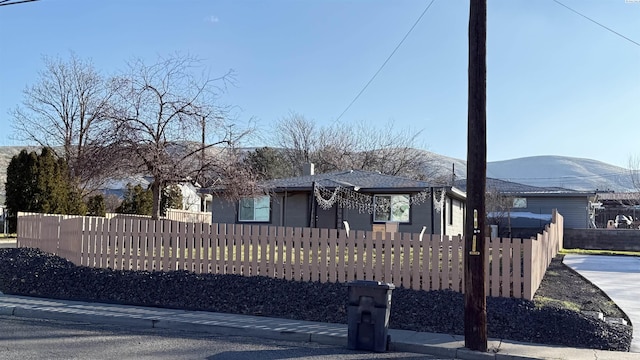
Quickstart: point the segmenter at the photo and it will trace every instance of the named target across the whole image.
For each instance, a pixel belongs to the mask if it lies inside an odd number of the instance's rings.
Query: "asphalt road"
[[[19,359],[23,360],[42,359],[214,359],[258,359],[262,360],[293,359],[437,359],[429,355],[390,352],[377,354],[368,352],[354,351],[339,347],[308,343],[277,341],[234,336],[219,336],[162,329],[124,329],[113,326],[21,318],[10,316],[0,316],[0,359]]]

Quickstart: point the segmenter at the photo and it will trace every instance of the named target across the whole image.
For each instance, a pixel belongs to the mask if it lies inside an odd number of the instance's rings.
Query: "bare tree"
[[[72,53],[68,60],[44,57],[45,69],[39,73],[39,82],[24,89],[23,104],[12,111],[15,137],[20,140],[51,148],[67,163],[72,179],[85,188],[84,194],[90,192],[92,186],[97,186],[105,173],[113,173],[115,166],[108,145],[110,141],[106,115],[110,108],[110,102],[115,90],[115,82],[105,78],[95,69],[90,61],[81,60]]]
[[[283,150],[285,156],[289,161],[292,166],[293,175],[302,175],[303,164],[310,162],[312,154],[315,151],[317,139],[316,127],[314,122],[295,112],[291,112],[288,116],[281,119],[276,123],[275,134],[275,142],[279,148]]]
[[[325,172],[349,169],[376,171],[386,174],[425,179],[429,179],[428,168],[431,159],[428,153],[417,149],[421,133],[395,127],[393,123],[389,123],[385,128],[381,129],[373,127],[368,123],[362,122],[355,125],[347,124],[335,124],[324,127],[316,127],[313,122],[296,113],[292,113],[289,117],[282,119],[277,123],[275,132],[276,142],[288,156],[289,160],[297,170],[296,175],[301,172],[302,165],[306,162],[313,162],[318,172]]]
[[[487,219],[488,224],[497,225],[499,229],[506,229],[506,233],[510,236],[511,231],[509,222],[510,220],[510,213],[513,206],[514,197],[501,192],[494,188],[489,190],[488,188],[485,196]]]
[[[632,184],[636,192],[640,193],[640,155],[633,155],[629,157],[628,163],[629,175]]]
[[[388,123],[383,129],[377,129],[363,122],[356,127],[352,133],[354,137],[353,143],[358,144],[357,151],[359,158],[356,164],[362,169],[372,170],[391,175],[398,175],[410,177],[420,177],[425,174],[426,168],[431,159],[427,152],[415,150],[420,146],[418,142],[422,132],[398,127],[392,122]]]
[[[216,146],[221,145],[231,145],[246,132],[233,134],[228,130],[225,107],[214,107],[218,96],[233,79],[231,70],[220,77],[196,76],[195,72],[202,68],[199,60],[191,57],[175,55],[167,58],[162,58],[156,63],[149,65],[140,60],[129,63],[129,73],[120,81],[126,85],[121,87],[118,94],[116,111],[112,114],[112,120],[119,137],[120,147],[130,153],[132,170],[152,177],[153,207],[152,217],[159,218],[161,190],[171,184],[197,178],[204,179],[204,174],[209,174],[209,179],[218,180],[228,183],[231,179],[226,176],[232,169],[220,159],[227,159]],[[200,137],[206,127],[210,138],[206,144]]]

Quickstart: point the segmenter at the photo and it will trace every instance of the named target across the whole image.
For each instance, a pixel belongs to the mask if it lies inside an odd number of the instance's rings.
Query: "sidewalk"
[[[83,302],[4,295],[0,293],[0,315],[50,319],[91,323],[111,324],[132,327],[149,327],[219,334],[244,336],[292,341],[311,342],[347,347],[347,325],[228,314],[207,312]],[[441,334],[389,329],[391,340],[391,351],[404,351],[460,359],[553,359],[582,360],[586,359],[609,360],[640,359],[640,354],[552,346],[522,343],[506,340],[489,340],[490,353],[480,353],[464,349],[464,337]]]
[[[15,248],[17,243],[17,242],[16,238],[1,238],[0,241],[0,248]]]
[[[631,344],[631,352],[640,353],[640,300],[640,288],[638,285],[640,282],[640,257],[630,256],[574,255],[576,254],[567,254],[564,258],[563,262],[602,290],[614,301],[629,318],[633,327],[633,338]]]

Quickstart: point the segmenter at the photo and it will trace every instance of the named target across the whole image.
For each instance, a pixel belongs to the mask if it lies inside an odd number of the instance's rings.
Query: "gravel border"
[[[292,281],[256,276],[197,274],[185,271],[156,272],[138,271],[118,271],[77,266],[62,258],[34,249],[21,248],[17,249],[0,249],[0,291],[10,294],[62,299],[197,310],[346,324],[347,288],[344,284]],[[610,350],[629,351],[632,333],[631,326],[606,323],[570,310],[547,307],[538,308],[531,300],[488,297],[487,302],[488,337],[544,344]],[[392,291],[390,328],[464,335],[464,295],[451,291],[420,291],[398,288]]]

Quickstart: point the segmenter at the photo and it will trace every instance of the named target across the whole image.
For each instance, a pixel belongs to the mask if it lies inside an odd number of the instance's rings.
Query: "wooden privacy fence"
[[[167,209],[164,217],[162,217],[163,219],[179,221],[180,222],[190,222],[203,223],[212,224],[212,217],[211,212],[196,212],[184,210],[172,209]],[[109,219],[116,218],[138,218],[151,219],[151,216],[143,215],[126,214],[116,213],[107,213],[105,217]]]
[[[351,231],[348,236],[345,230],[222,224],[188,223],[166,220],[60,216],[20,213],[18,219],[18,247],[34,247],[64,257],[77,265],[122,270],[166,271],[185,270],[197,273],[236,274],[247,276],[264,276],[303,281],[346,282],[358,279],[390,282],[398,286],[419,290],[451,290],[463,293],[463,239],[456,236],[442,238],[438,235],[426,235],[421,238],[419,234]],[[535,239],[487,239],[484,255],[486,260],[486,290],[488,296],[532,299],[552,258],[557,254],[562,242],[562,216],[555,212],[553,222]]]

